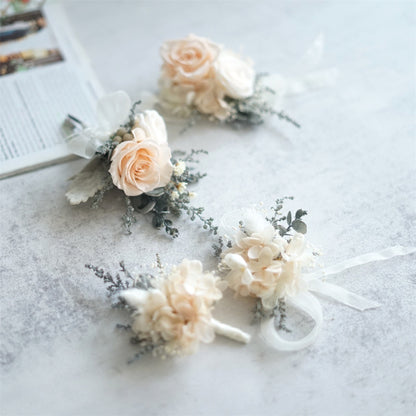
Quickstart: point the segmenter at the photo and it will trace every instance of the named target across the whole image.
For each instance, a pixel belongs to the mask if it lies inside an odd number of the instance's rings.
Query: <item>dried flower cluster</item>
[[[160,49],[163,62],[159,85],[159,106],[165,111],[173,115],[183,117],[193,117],[196,113],[207,115],[210,119],[222,121],[236,125],[243,124],[260,124],[263,120],[264,114],[273,114],[294,124],[299,127],[299,125],[282,112],[277,112],[268,104],[266,95],[275,93],[270,89],[261,87],[253,67],[252,61],[207,39],[190,34],[187,38],[165,42]]]
[[[131,332],[132,342],[136,345],[138,350],[136,358],[140,358],[143,354],[151,352],[155,355],[167,356],[192,354],[196,351],[200,342],[209,343],[214,340],[216,323],[212,316],[212,312],[215,302],[222,298],[222,292],[218,287],[220,279],[211,273],[204,273],[201,262],[193,260],[184,260],[167,274],[158,259],[158,271],[155,275],[146,273],[135,275],[127,271],[123,262],[120,263],[121,271],[127,276],[125,281],[118,274],[114,277],[109,273],[95,266],[87,265],[107,286],[109,296],[118,298],[118,302],[113,305],[126,308],[131,312],[131,324],[118,326]]]
[[[264,219],[259,212],[253,210],[247,211],[246,217],[239,224],[227,247],[221,250],[221,259],[220,268],[226,272],[225,279],[229,287],[241,296],[252,296],[260,299],[263,307],[266,311],[275,308],[279,299],[283,299],[287,296],[294,296],[305,287],[302,277],[302,271],[313,264],[314,256],[312,248],[308,245],[302,232],[306,232],[306,226],[301,219],[307,212],[298,209],[293,222],[291,212],[286,216],[281,216],[280,212],[282,200],[278,200],[272,219]],[[287,223],[286,227],[281,224]]]
[[[134,334],[139,338],[147,341],[152,345],[160,345],[157,352],[163,355],[190,354],[195,352],[200,342],[209,343],[214,340],[215,334],[212,322],[212,311],[214,303],[222,297],[222,292],[217,288],[218,278],[211,273],[203,273],[202,264],[198,261],[185,260],[166,276],[155,280],[154,287],[148,290],[133,288],[123,292],[119,295],[133,310],[133,321],[131,327]]]
[[[131,232],[130,228],[136,220],[134,213],[152,214],[153,218],[152,223],[157,228],[164,228],[169,235],[176,238],[179,230],[173,226],[171,216],[177,216],[184,212],[193,220],[198,217],[203,223],[204,228],[216,233],[212,218],[202,217],[203,208],[195,208],[190,203],[193,193],[188,190],[188,185],[198,182],[205,175],[194,171],[190,164],[198,161],[194,156],[206,152],[193,150],[189,155],[181,152],[181,158],[173,157],[168,145],[166,127],[163,119],[155,110],[147,110],[143,112],[136,112],[137,103],[131,104],[130,98],[123,92],[118,92],[99,100],[97,118],[101,124],[96,129],[84,128],[68,137],[68,145],[74,153],[87,157],[92,157],[92,161],[77,175],[73,178],[67,196],[71,204],[78,204],[92,199],[94,207],[98,206],[106,192],[116,187],[124,192],[127,209],[123,221],[127,234]],[[68,121],[78,120],[69,115]]]

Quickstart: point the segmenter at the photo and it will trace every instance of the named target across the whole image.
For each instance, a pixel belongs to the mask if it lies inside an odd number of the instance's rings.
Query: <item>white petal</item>
[[[232,269],[238,268],[241,269],[245,269],[247,266],[247,264],[241,256],[236,254],[231,253],[226,255],[224,259],[224,263]]]
[[[251,273],[248,269],[245,269],[244,272],[241,277],[241,283],[244,284],[249,285],[253,281],[253,277]]]
[[[121,292],[120,297],[131,307],[137,309],[143,306],[146,302],[148,298],[148,291],[142,290],[136,288],[132,288]]]
[[[262,246],[257,245],[255,246],[250,247],[247,254],[248,254],[249,259],[258,259],[259,256],[262,249]]]

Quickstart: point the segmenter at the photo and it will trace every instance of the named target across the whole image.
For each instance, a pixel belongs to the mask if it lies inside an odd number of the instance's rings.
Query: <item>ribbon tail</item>
[[[377,302],[373,301],[349,291],[339,286],[326,282],[319,280],[314,280],[309,283],[309,289],[317,294],[330,298],[350,307],[356,309],[360,311],[364,311],[370,309],[376,308],[382,306]]]
[[[358,256],[336,264],[327,268],[312,273],[304,274],[305,279],[309,281],[320,278],[326,276],[337,274],[354,267],[367,264],[373,262],[391,259],[397,256],[402,256],[414,253],[416,252],[416,247],[393,246],[393,247],[388,248],[377,252],[373,252]]]
[[[287,302],[310,316],[314,320],[315,324],[314,328],[304,337],[298,340],[293,341],[285,339],[277,332],[275,325],[275,318],[268,318],[261,321],[261,335],[265,342],[273,348],[282,351],[298,351],[307,347],[314,343],[321,329],[323,320],[322,309],[321,305],[314,295],[308,292],[303,292],[295,297],[287,298]]]

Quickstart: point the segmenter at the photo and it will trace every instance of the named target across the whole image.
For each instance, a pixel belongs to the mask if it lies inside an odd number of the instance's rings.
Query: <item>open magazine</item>
[[[5,177],[61,161],[71,156],[67,149],[61,128],[67,114],[82,114],[83,121],[89,124],[94,124],[96,100],[102,93],[102,89],[90,67],[86,56],[72,34],[61,5],[55,2],[49,2],[41,9],[27,8],[17,14],[10,6],[0,19],[0,179]]]

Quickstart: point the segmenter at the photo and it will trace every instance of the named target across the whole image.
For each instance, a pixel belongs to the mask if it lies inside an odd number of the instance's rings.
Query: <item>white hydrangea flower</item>
[[[217,286],[219,278],[210,273],[204,273],[201,262],[193,260],[184,260],[181,264],[174,268],[169,275],[156,281],[155,288],[150,290],[134,289],[128,289],[120,295],[134,311],[132,329],[137,335],[150,337],[154,345],[163,344],[163,352],[168,355],[183,354],[189,354],[194,353],[200,342],[209,343],[213,341],[215,336],[215,327],[213,323],[212,312],[214,303],[222,297],[222,292]]]
[[[271,224],[253,218],[253,222],[248,221],[249,227],[241,229],[234,237],[233,246],[222,253],[222,266],[229,271],[225,277],[229,287],[242,296],[252,296],[260,298],[265,308],[272,309],[276,304],[277,299],[295,295],[305,288],[305,284],[302,278],[302,271],[313,263],[313,253],[303,234],[295,233],[289,241],[282,237]]]

